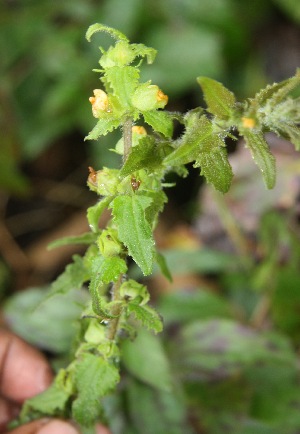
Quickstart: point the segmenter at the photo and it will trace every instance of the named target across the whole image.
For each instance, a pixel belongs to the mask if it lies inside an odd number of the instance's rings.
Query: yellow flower
[[[101,114],[101,112],[106,111],[108,111],[109,107],[108,97],[106,93],[103,90],[99,89],[95,89],[94,91],[93,89],[94,97],[90,97],[89,100],[91,102],[93,115],[95,118],[99,118]]]
[[[246,128],[251,129],[255,127],[256,123],[254,119],[252,118],[243,117],[242,120],[242,124],[244,128]]]
[[[139,126],[137,125],[132,127],[132,132],[140,135],[147,135],[147,133],[144,127],[143,126]]]

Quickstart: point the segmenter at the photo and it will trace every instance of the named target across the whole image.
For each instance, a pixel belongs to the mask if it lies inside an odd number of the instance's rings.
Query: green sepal
[[[87,219],[90,227],[92,231],[96,233],[99,232],[99,220],[102,215],[104,211],[109,205],[110,203],[113,199],[113,197],[109,196],[102,199],[94,205],[88,208],[87,211]]]
[[[138,144],[132,148],[128,157],[120,172],[120,176],[126,176],[141,169],[145,169],[152,170],[160,166],[162,159],[157,146],[153,137],[149,136],[145,136],[140,139]]]
[[[64,237],[60,239],[54,241],[49,244],[48,247],[49,250],[63,246],[77,244],[89,244],[93,243],[96,239],[96,237],[94,233],[90,232],[87,232],[77,236],[72,236]]]
[[[117,117],[115,117],[112,113],[104,112],[100,119],[98,121],[94,128],[89,132],[88,136],[86,136],[84,140],[97,140],[99,136],[104,136],[108,133],[119,127],[121,123],[121,118]]]
[[[89,353],[85,353],[80,356],[80,360],[76,361],[74,372],[74,378],[77,391],[77,397],[73,403],[72,408],[72,413],[75,420],[80,425],[88,427],[93,425],[99,420],[102,410],[100,399],[106,395],[114,389],[120,378],[118,368],[100,356]]]
[[[122,284],[119,291],[122,298],[124,298],[128,300],[135,300],[139,305],[143,305],[147,303],[150,299],[150,295],[148,291],[146,286],[139,283],[132,279],[130,279],[122,283]]]
[[[270,151],[267,143],[264,138],[263,134],[261,132],[257,133],[253,132],[248,129],[244,129],[240,131],[243,136],[246,142],[246,147],[250,149],[252,157],[262,173],[265,184],[268,189],[272,189],[274,187],[276,180],[276,162],[274,157]]]
[[[250,100],[250,103],[260,106],[265,104],[266,102],[270,102],[274,106],[279,103],[295,88],[300,84],[300,69],[297,69],[295,76],[292,77],[279,83],[275,83],[266,87],[258,92],[253,99]]]
[[[143,112],[143,116],[146,123],[152,127],[154,131],[158,132],[162,134],[166,137],[168,138],[172,137],[173,131],[173,119],[170,113],[164,111],[158,110],[149,110],[151,111],[147,111]]]
[[[127,248],[129,254],[141,269],[144,275],[148,275],[151,274],[153,266],[153,250],[154,242],[151,227],[145,215],[145,210],[152,204],[152,199],[146,196],[138,195],[123,195],[115,198],[111,204],[112,211],[118,230],[118,234],[119,238]]]
[[[137,320],[141,322],[142,325],[148,329],[154,331],[152,332],[158,333],[163,330],[163,324],[161,316],[153,308],[148,305],[144,305],[142,306],[138,304],[134,301],[127,303],[127,312],[129,315],[133,314]]]
[[[117,30],[108,26],[99,23],[95,23],[89,27],[86,33],[86,38],[90,43],[92,35],[97,32],[104,32],[110,34],[114,39],[119,40],[127,41],[128,43],[128,39],[124,34]]]
[[[231,185],[233,174],[231,166],[228,159],[227,153],[223,146],[224,144],[222,140],[217,136],[212,136],[205,142],[205,151],[199,153],[195,163],[194,167],[201,167],[201,175],[205,176],[206,180],[213,185],[215,189],[225,194],[229,189]],[[210,149],[207,148],[210,146]]]
[[[234,94],[217,81],[207,77],[198,77],[197,80],[201,87],[203,91],[205,101],[208,107],[208,111],[218,117],[224,119],[231,117],[236,102]]]

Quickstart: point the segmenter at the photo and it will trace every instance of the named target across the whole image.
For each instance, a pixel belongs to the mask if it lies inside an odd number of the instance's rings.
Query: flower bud
[[[157,85],[152,85],[148,82],[149,83],[144,83],[137,87],[132,97],[132,103],[134,107],[141,111],[148,111],[160,108],[164,108],[168,101],[168,96],[163,93]]]
[[[243,127],[248,129],[252,129],[254,128],[256,124],[255,119],[246,117],[242,117],[242,123]]]

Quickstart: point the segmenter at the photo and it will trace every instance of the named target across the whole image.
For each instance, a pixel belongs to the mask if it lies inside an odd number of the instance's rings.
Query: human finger
[[[0,332],[0,393],[7,398],[16,402],[21,403],[25,400],[42,392],[50,385],[52,378],[51,370],[45,357],[38,351],[10,332],[2,329]]]
[[[36,421],[23,425],[13,430],[6,433],[7,434],[79,434],[79,431],[70,423],[57,419],[41,419]]]

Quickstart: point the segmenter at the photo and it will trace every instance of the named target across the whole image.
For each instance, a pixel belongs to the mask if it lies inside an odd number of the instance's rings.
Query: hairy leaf
[[[115,256],[111,257],[103,258],[101,265],[98,270],[99,275],[103,283],[108,283],[117,281],[121,274],[125,274],[127,270],[127,266],[125,260],[117,256]]]
[[[143,114],[144,119],[146,123],[150,125],[153,129],[153,130],[163,134],[166,137],[171,137],[173,133],[173,122],[172,117],[168,112],[156,110],[153,110],[149,111],[145,111]]]
[[[246,147],[248,147],[256,164],[257,164],[261,171],[266,185],[269,190],[274,187],[276,180],[276,171],[275,158],[271,153],[262,133],[255,133],[246,128],[241,131],[245,139],[246,143]]]
[[[280,131],[283,136],[288,138],[293,145],[294,145],[296,150],[300,152],[300,129],[296,124],[285,122],[280,125]]]
[[[269,85],[265,88],[261,90],[257,93],[252,101],[259,105],[262,105],[271,99],[274,106],[283,100],[283,98],[287,96],[292,90],[300,84],[300,69],[298,69],[294,77],[292,77],[279,83],[275,83],[271,85]]]
[[[157,333],[161,332],[163,328],[162,320],[160,316],[154,309],[147,305],[142,306],[132,302],[127,304],[127,310],[129,314],[134,314],[137,320],[141,322],[143,326]]]
[[[89,353],[84,353],[78,361],[75,366],[74,378],[78,396],[72,406],[72,411],[74,418],[80,425],[87,426],[93,425],[99,418],[101,410],[101,406],[100,399],[114,389],[119,379],[119,373],[117,368],[108,361],[97,355]]]
[[[110,34],[114,39],[119,40],[128,41],[127,37],[124,34],[117,30],[108,26],[101,24],[98,23],[91,25],[88,29],[86,33],[86,39],[90,42],[92,35],[97,32],[104,32]]]
[[[70,397],[70,393],[66,390],[58,385],[57,383],[53,383],[47,390],[40,394],[34,397],[27,400],[24,405],[20,416],[20,420],[26,422],[28,417],[30,417],[30,414],[37,416],[41,416],[45,415],[50,416],[64,416],[66,404]]]
[[[111,205],[115,222],[117,226],[119,238],[127,248],[129,254],[140,267],[144,275],[148,275],[151,274],[153,265],[153,250],[154,242],[151,227],[145,216],[145,210],[152,203],[152,199],[148,197],[139,195],[128,196],[128,195],[115,197]]]
[[[158,51],[150,47],[148,47],[142,44],[131,44],[131,47],[137,57],[147,57],[147,62],[148,64],[152,64],[154,62],[157,52]]]
[[[111,114],[107,113],[108,114],[103,114],[103,115],[98,121],[96,125],[89,134],[85,138],[85,140],[94,140],[98,139],[99,136],[104,136],[108,133],[113,131],[115,129],[120,126],[121,120],[119,117],[115,117]]]
[[[193,167],[201,167],[201,175],[205,176],[206,180],[214,186],[216,190],[225,193],[229,190],[233,176],[232,169],[228,159],[227,153],[223,146],[223,141],[217,137],[211,137],[211,150],[209,151],[200,152]]]
[[[235,102],[235,97],[233,93],[227,89],[220,83],[210,78],[206,77],[198,77],[197,80],[200,85],[202,89],[204,94],[204,98],[206,102],[208,107],[208,111],[217,116],[221,118],[227,118],[231,116],[234,108]]]
[[[157,252],[156,255],[156,261],[159,266],[161,272],[166,279],[170,282],[172,282],[172,275],[169,269],[166,259],[165,259],[164,255],[161,254]]]
[[[162,158],[159,153],[153,137],[145,136],[139,140],[139,143],[131,149],[131,151],[120,173],[122,176],[126,176],[138,170],[142,169],[146,169],[153,170],[161,164]]]
[[[102,199],[94,205],[88,208],[87,213],[87,217],[89,225],[93,232],[98,232],[99,230],[99,220],[104,211],[108,206],[112,200],[113,198],[109,196]]]
[[[164,164],[168,166],[173,166],[185,164],[189,163],[197,159],[198,156],[202,149],[205,144],[206,140],[212,136],[212,124],[204,115],[199,118],[197,114],[192,114],[188,122],[186,131],[179,143],[179,146],[164,159]]]

